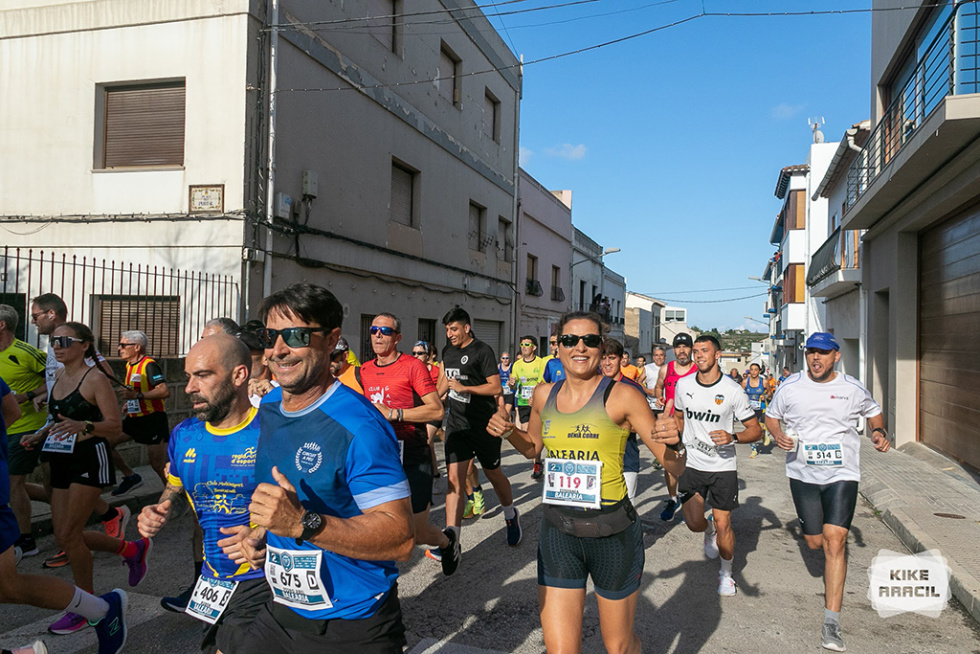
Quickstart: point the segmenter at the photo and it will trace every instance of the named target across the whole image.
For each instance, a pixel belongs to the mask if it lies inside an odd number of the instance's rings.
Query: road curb
[[[939,544],[922,529],[903,509],[904,504],[896,492],[870,474],[865,473],[866,481],[860,486],[860,493],[878,512],[881,519],[914,554],[928,550],[942,550]],[[980,623],[980,581],[955,560],[947,558],[946,562],[950,569],[950,588],[954,597],[963,605],[976,622]]]

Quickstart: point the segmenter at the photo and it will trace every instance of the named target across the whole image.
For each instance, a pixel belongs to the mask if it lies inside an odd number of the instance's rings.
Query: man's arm
[[[14,393],[9,393],[3,396],[2,404],[0,402],[0,411],[4,424],[8,426],[19,420],[22,414]]]
[[[468,393],[473,395],[486,396],[493,396],[502,394],[502,389],[499,374],[488,376],[486,383],[474,386],[464,386],[459,380],[455,379],[449,380],[449,389],[459,393]]]
[[[356,559],[373,561],[396,560],[408,560],[414,547],[414,532],[413,517],[409,497],[383,503],[367,509],[360,515],[345,519],[322,514],[323,527],[309,542],[323,549]],[[253,524],[282,537],[300,538],[303,531],[301,520],[306,510],[300,503],[294,487],[276,466],[271,471],[277,484],[261,483],[253,494],[249,509]]]
[[[871,430],[871,440],[875,448],[881,452],[885,452],[889,450],[891,446],[887,433],[884,428],[884,417],[881,413],[868,419],[868,425]]]
[[[655,399],[660,400],[664,397],[664,392],[667,363],[660,368],[657,381],[654,388],[652,395]]]
[[[417,407],[402,409],[402,420],[406,422],[412,422],[417,423],[437,421],[442,419],[444,415],[444,408],[436,392],[433,391],[421,397],[422,405]]]
[[[655,417],[644,397],[624,385],[616,384],[609,401],[617,400],[615,406],[622,407],[626,426],[639,437],[667,471],[678,478],[684,472],[686,465],[686,457],[673,448],[681,446],[680,431],[670,414],[674,405],[669,402],[663,413]]]
[[[43,393],[46,398],[47,392],[47,385],[42,374],[41,382],[39,386],[24,393],[15,394],[14,396],[18,404],[21,404],[32,401],[35,397],[39,396]]]

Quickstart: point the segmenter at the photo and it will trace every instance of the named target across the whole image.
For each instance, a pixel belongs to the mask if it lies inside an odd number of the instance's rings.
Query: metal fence
[[[889,105],[869,137],[862,152],[857,155],[849,168],[847,179],[847,208],[851,208],[883,171],[886,166],[921,127],[927,118],[946,96],[976,93],[980,90],[980,65],[980,38],[977,33],[980,26],[980,10],[975,0],[956,4],[951,15],[940,28],[937,35],[920,56],[906,82],[894,91]]]
[[[843,231],[838,227],[817,251],[812,256],[806,281],[808,286],[812,286],[832,274],[840,270],[857,269],[859,265],[859,259],[861,230],[847,230]]]
[[[145,332],[149,340],[149,352],[156,356],[183,356],[198,338],[205,322],[220,315],[238,319],[241,297],[239,282],[230,276],[82,256],[60,252],[4,247],[0,253],[0,302],[13,306],[22,318],[16,332],[18,337],[38,346],[40,337],[30,320],[30,301],[46,292],[58,294],[68,306],[68,319],[90,325],[97,340],[97,347],[107,356],[115,356],[118,339],[122,331],[137,330]]]

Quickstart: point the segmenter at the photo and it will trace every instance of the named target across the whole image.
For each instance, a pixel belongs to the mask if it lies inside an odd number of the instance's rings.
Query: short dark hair
[[[749,367],[749,368],[754,367],[758,368],[760,371],[761,372],[762,371],[762,367],[760,364],[756,363],[751,363]]]
[[[271,312],[275,311],[295,317],[308,323],[312,323],[329,330],[341,327],[343,318],[343,307],[336,297],[324,287],[307,283],[295,283],[286,288],[276,292],[264,299],[260,309],[260,319],[265,322]]]
[[[707,342],[712,344],[715,350],[721,351],[721,345],[718,339],[712,335],[708,334],[702,334],[693,342],[697,343],[702,342]]]
[[[458,306],[455,306],[446,313],[442,321],[443,325],[449,325],[450,323],[457,322],[467,325],[471,325],[471,321],[470,316],[467,311]]]
[[[602,356],[615,355],[618,357],[622,357],[625,351],[622,343],[616,339],[610,338],[605,338],[602,343]]]
[[[237,335],[238,339],[242,341],[247,346],[250,351],[263,351],[265,348],[259,335],[264,331],[265,327],[261,321],[257,320],[250,320],[242,326]]]
[[[67,320],[67,307],[64,301],[57,295],[53,293],[45,293],[34,298],[33,303],[37,305],[42,311],[54,311],[57,316],[63,320]]]
[[[596,312],[576,311],[572,311],[562,315],[557,325],[555,334],[559,336],[563,334],[565,325],[569,322],[576,320],[588,320],[596,324],[600,335],[603,335],[605,331],[600,317]]]
[[[519,343],[525,341],[529,341],[533,344],[532,345],[536,347],[537,343],[536,338],[532,335],[524,335],[519,338]]]

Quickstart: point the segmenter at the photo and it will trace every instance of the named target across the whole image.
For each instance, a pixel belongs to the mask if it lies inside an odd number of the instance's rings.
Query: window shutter
[[[452,57],[444,49],[440,51],[440,63],[437,75],[439,92],[448,101],[454,104],[458,103],[455,84],[456,84],[456,63]]]
[[[121,332],[140,329],[148,338],[148,355],[156,357],[179,356],[180,310],[180,296],[118,296],[96,296],[95,329],[99,352],[114,354]]]
[[[368,0],[365,4],[367,12],[365,22],[371,34],[389,51],[394,51],[394,23],[402,18],[395,18],[395,8],[393,0]]]
[[[413,190],[413,173],[397,165],[392,165],[392,171],[390,213],[390,219],[401,224],[412,226]]]
[[[106,88],[105,93],[105,133],[104,168],[139,166],[180,166],[184,164],[185,86],[182,82],[156,86]]]

